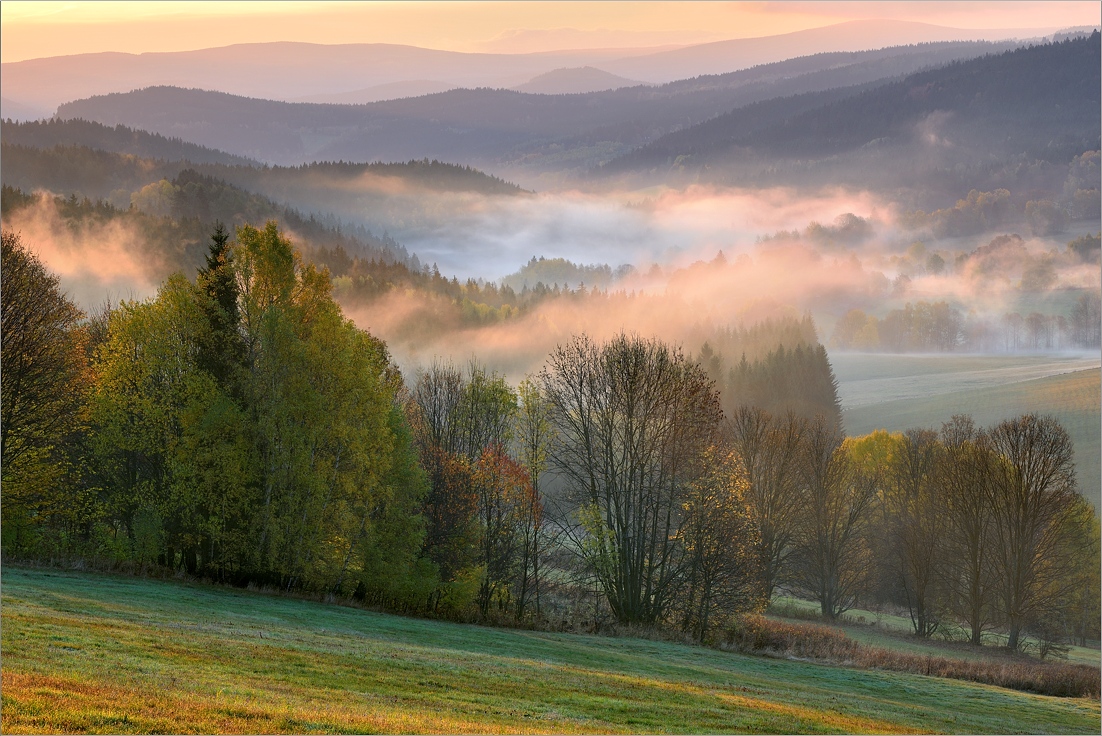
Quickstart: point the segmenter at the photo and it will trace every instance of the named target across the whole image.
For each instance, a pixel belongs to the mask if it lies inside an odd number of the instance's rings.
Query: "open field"
[[[202,585],[7,567],[3,573],[3,732],[8,732],[630,732],[829,732],[1098,733],[1100,720],[1097,701],[1050,698],[962,682],[739,655],[667,642],[504,630],[403,618],[349,608]]]
[[[893,431],[922,427],[937,429],[954,414],[971,414],[979,426],[989,426],[1004,419],[1031,412],[1055,415],[1072,437],[1080,489],[1099,511],[1102,488],[1102,379],[1099,368],[1082,369],[1088,359],[1082,357],[1024,356],[911,356],[838,354],[830,357],[839,380],[845,428],[850,435],[861,435],[881,428]]]

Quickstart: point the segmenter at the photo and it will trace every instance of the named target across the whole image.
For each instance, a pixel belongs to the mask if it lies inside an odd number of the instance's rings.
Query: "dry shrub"
[[[859,645],[837,629],[825,626],[811,624],[780,622],[758,615],[748,615],[739,618],[727,633],[727,646],[740,651],[750,653],[766,653],[775,655],[836,661],[849,661]]]
[[[915,654],[865,645],[848,638],[844,632],[827,626],[779,621],[756,615],[741,617],[727,632],[725,648],[744,653],[807,659],[829,663],[918,674],[976,682],[1051,696],[1099,698],[1100,692],[1100,670],[1091,666],[1009,658],[1002,662],[996,659],[974,660]]]

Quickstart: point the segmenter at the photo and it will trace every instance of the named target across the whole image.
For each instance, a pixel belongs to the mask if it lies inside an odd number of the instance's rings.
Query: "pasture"
[[[955,414],[971,414],[978,426],[989,426],[1001,420],[1032,412],[1056,416],[1068,432],[1073,443],[1079,485],[1085,497],[1099,510],[1102,491],[1102,379],[1097,356],[1070,355],[1010,356],[896,355],[838,353],[830,356],[838,381],[846,433],[857,436],[879,429],[894,431],[923,427],[937,429]]]
[[[1098,701],[1052,698],[951,680],[741,655],[669,642],[497,629],[399,617],[353,608],[199,584],[6,566],[2,578],[3,732],[709,732],[829,733],[833,732],[1098,733],[1100,725]]]

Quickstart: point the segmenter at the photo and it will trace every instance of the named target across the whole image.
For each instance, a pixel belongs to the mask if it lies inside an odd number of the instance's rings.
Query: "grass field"
[[[20,732],[772,732],[791,733],[840,732],[1099,733],[1098,701],[1050,698],[957,681],[746,656],[666,642],[504,630],[403,618],[350,608],[203,585],[7,567],[2,576],[3,732]]]
[[[1047,356],[914,356],[841,354],[830,357],[839,379],[845,429],[851,435],[862,435],[879,428],[896,431],[920,427],[937,429],[954,414],[971,414],[979,426],[988,426],[1008,418],[1031,412],[1054,415],[1070,434],[1074,446],[1076,467],[1081,490],[1097,511],[1101,510],[1102,476],[1102,373],[1098,368],[1082,369],[1083,358],[1067,358],[1062,361]],[[1061,369],[1073,371],[1045,375]]]

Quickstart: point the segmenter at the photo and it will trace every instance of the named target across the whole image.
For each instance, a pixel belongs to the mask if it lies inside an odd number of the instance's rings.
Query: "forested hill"
[[[230,165],[258,165],[256,161],[185,141],[118,125],[112,127],[80,119],[63,120],[55,118],[29,122],[14,122],[7,120],[0,122],[0,139],[5,143],[37,148],[51,148],[55,146],[83,146],[92,149],[168,161],[184,160],[193,163],[214,163]]]
[[[918,145],[934,150],[956,147],[955,156],[1020,155],[1060,162],[1099,146],[1100,66],[1099,33],[1092,36],[989,55],[909,75],[903,79],[793,115],[779,124],[771,117],[761,115],[762,106],[742,108],[702,124],[668,135],[607,165],[607,173],[677,164],[689,169],[711,166],[721,157],[773,159],[822,158],[860,149],[885,149],[895,146]]]
[[[521,191],[520,187],[467,166],[459,166],[426,159],[394,163],[329,161],[317,162],[301,167],[267,167],[254,160],[121,125],[113,127],[80,119],[22,122],[0,121],[0,139],[5,144],[34,149],[52,149],[56,147],[78,147],[166,162],[169,169],[181,170],[189,164],[201,164],[224,168],[213,168],[209,171],[240,182],[262,179],[296,178],[320,174],[328,178],[347,181],[368,175],[389,178],[404,186],[425,188],[436,191],[466,191],[484,194],[513,194]],[[18,187],[26,183],[7,182]],[[115,159],[115,167],[124,159]],[[234,176],[226,176],[232,169]]]
[[[479,164],[508,161],[543,167],[561,166],[563,149],[573,151],[567,165],[584,165],[608,158],[608,150],[627,150],[668,132],[703,121],[740,106],[775,97],[859,85],[1013,46],[1008,43],[937,43],[860,52],[819,54],[720,75],[698,77],[655,87],[644,86],[584,94],[536,95],[497,89],[460,89],[431,95],[359,105],[336,105],[274,102],[199,90],[158,87],[73,101],[58,108],[59,117],[95,120],[109,125],[122,124],[158,132],[273,163],[294,164],[317,160],[404,160],[428,157]]]

